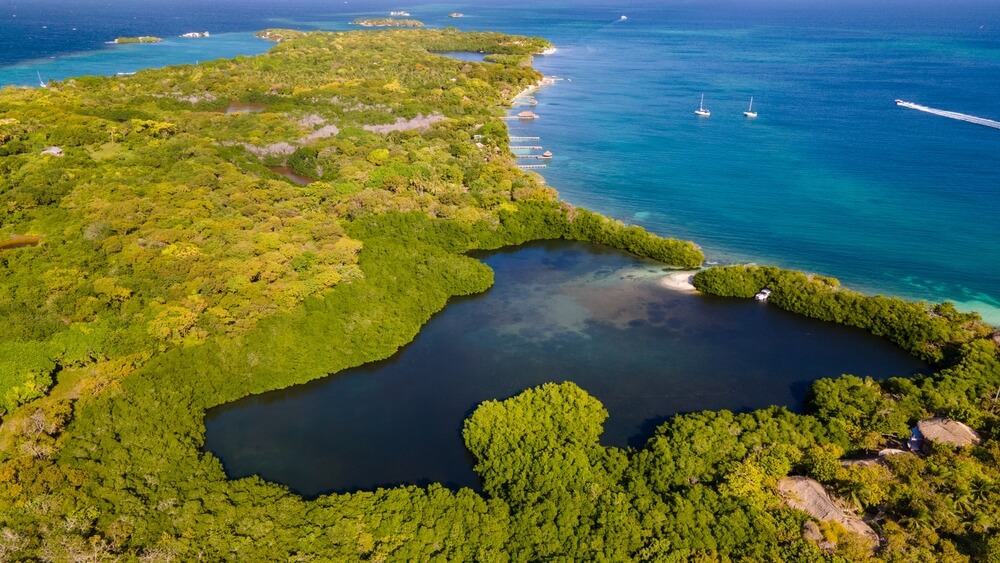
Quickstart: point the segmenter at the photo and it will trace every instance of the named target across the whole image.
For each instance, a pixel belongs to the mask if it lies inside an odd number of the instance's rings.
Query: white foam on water
[[[993,128],[1000,129],[1000,122],[985,118],[934,108],[900,100],[896,100],[897,105],[903,107],[920,111],[953,119],[981,125]]]

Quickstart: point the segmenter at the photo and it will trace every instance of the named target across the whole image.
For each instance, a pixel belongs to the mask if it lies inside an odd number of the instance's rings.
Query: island
[[[358,25],[364,27],[389,27],[412,28],[421,28],[425,26],[423,22],[415,19],[407,19],[387,17],[381,18],[359,18],[352,21],[352,25]]]
[[[306,35],[306,33],[298,30],[286,29],[266,29],[258,32],[254,34],[254,37],[268,41],[279,43],[300,38]]]
[[[119,44],[146,43],[159,43],[163,41],[163,38],[152,36],[139,36],[135,37],[119,37],[112,41],[112,43]]]
[[[545,39],[449,29],[334,32],[271,30],[259,34],[279,43],[267,54],[145,70],[126,80],[96,76],[63,80],[48,89],[7,87],[0,91],[0,187],[4,200],[0,267],[0,560],[618,561],[990,561],[1000,557],[996,508],[1000,500],[999,335],[973,312],[847,290],[835,278],[767,266],[731,265],[701,269],[705,254],[691,241],[664,237],[570,204],[537,177],[518,169],[505,120],[517,95],[541,83],[543,75],[521,63],[469,64],[434,53],[472,51],[521,59],[552,47]],[[878,335],[928,363],[926,374],[880,380],[852,374],[814,382],[799,413],[780,406],[746,412],[702,411],[650,423],[648,441],[633,448],[606,447],[599,441],[608,411],[565,373],[551,373],[552,382],[482,403],[457,424],[482,481],[481,490],[424,483],[306,497],[255,476],[230,481],[220,461],[205,450],[205,411],[245,397],[303,384],[394,355],[449,303],[490,289],[494,272],[470,252],[556,239],[587,241],[644,257],[664,277],[682,269],[706,299],[744,299],[748,306],[774,307]],[[964,423],[982,440],[965,444],[926,443],[921,450],[878,456],[879,451],[905,448],[914,424],[931,417]],[[823,502],[870,525],[861,535],[814,509],[785,479],[801,477]],[[268,111],[225,114],[232,102],[265,106]],[[329,452],[332,465],[356,463],[347,453]],[[628,384],[625,371],[608,375],[611,386]],[[771,291],[766,304],[749,301],[763,288]],[[53,145],[65,151],[59,159],[40,153]]]

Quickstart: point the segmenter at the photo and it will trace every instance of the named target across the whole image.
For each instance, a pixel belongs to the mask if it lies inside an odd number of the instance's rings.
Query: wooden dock
[[[537,155],[513,155],[518,159],[529,159],[546,160],[551,159],[551,156]]]
[[[520,164],[519,163],[518,168],[523,169],[543,169],[547,167],[547,165],[543,164]]]
[[[536,141],[540,140],[540,137],[534,136],[511,136],[508,138],[512,141]]]
[[[510,146],[511,151],[512,150],[539,150],[543,149],[543,146]]]

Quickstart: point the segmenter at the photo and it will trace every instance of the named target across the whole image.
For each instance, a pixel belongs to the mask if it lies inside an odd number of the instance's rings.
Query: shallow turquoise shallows
[[[546,36],[560,49],[554,56],[535,58],[538,69],[563,79],[536,94],[538,121],[511,124],[512,133],[538,137],[554,155],[543,175],[566,200],[669,235],[693,239],[704,247],[711,262],[755,261],[835,275],[856,289],[928,300],[950,300],[1000,322],[1000,130],[896,106],[895,99],[1000,121],[1000,5],[981,2],[897,3],[836,3],[836,7],[709,2],[664,5],[660,2],[518,2],[500,7],[458,3],[406,5],[407,11],[431,26],[487,29]],[[276,3],[260,0],[178,1],[153,11],[123,0],[99,4],[68,2],[13,7],[0,17],[0,83],[28,85],[83,74],[111,75],[141,68],[263,52],[270,45],[252,38],[251,31],[267,27],[344,30],[355,17],[387,14],[400,6],[389,2],[334,4],[313,0]],[[156,45],[104,45],[119,35],[160,35],[168,40]],[[181,32],[212,30],[208,39],[180,39]],[[711,117],[694,116],[702,94]],[[752,95],[757,119],[743,116]],[[467,17],[447,18],[455,10]]]
[[[1000,129],[898,106],[895,99],[1000,121],[1000,4],[982,1],[914,2],[899,0],[817,2],[718,2],[608,1],[405,4],[383,1],[342,4],[319,0],[175,0],[153,9],[135,0],[53,0],[0,8],[0,83],[25,86],[87,74],[106,75],[265,51],[270,45],[251,36],[264,27],[347,30],[352,19],[404,9],[429,25],[543,35],[559,48],[554,55],[535,58],[536,68],[559,78],[533,96],[539,120],[510,122],[511,131],[554,153],[543,173],[565,200],[667,235],[693,239],[704,247],[710,262],[754,261],[834,275],[855,289],[929,300],[952,300],[1000,325]],[[506,397],[544,381],[572,379],[603,401],[611,413],[605,443],[639,445],[666,415],[695,409],[750,409],[772,404],[800,408],[810,380],[846,371],[877,376],[911,373],[926,367],[880,340],[839,327],[803,319],[753,302],[669,293],[657,284],[659,267],[599,250],[535,245],[485,258],[497,271],[497,285],[488,294],[452,302],[398,357],[341,375],[213,410],[208,419],[208,444],[233,476],[256,474],[288,484],[303,494],[429,481],[472,486],[477,483],[459,436],[461,422],[481,400]],[[116,36],[164,36],[160,45],[108,45]],[[182,39],[180,33],[210,31],[210,38]],[[709,118],[694,115],[703,97]],[[752,96],[757,118],[744,117]]]

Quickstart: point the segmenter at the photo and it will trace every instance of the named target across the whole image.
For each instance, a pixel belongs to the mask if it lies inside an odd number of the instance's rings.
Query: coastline
[[[536,92],[540,90],[544,86],[548,86],[554,84],[557,79],[553,76],[545,76],[535,83],[523,89],[512,97],[512,105],[511,109],[513,109],[513,105],[518,101],[518,99]]]
[[[345,227],[344,231],[350,239],[361,244],[357,251],[366,253],[364,265],[363,275],[356,279],[352,278],[350,283],[337,288],[336,298],[328,300],[329,305],[318,303],[312,306],[303,305],[268,324],[262,323],[253,328],[254,332],[246,337],[234,340],[231,346],[224,339],[202,347],[184,345],[177,348],[178,352],[161,362],[152,362],[138,367],[137,373],[127,372],[121,378],[128,377],[127,384],[121,386],[121,393],[94,394],[94,402],[80,402],[83,407],[76,410],[74,415],[81,419],[69,427],[65,434],[59,437],[58,446],[65,453],[51,456],[52,462],[35,461],[27,457],[24,466],[29,468],[22,472],[20,468],[14,483],[18,488],[10,495],[19,502],[10,504],[18,508],[9,521],[26,529],[26,534],[31,534],[32,550],[39,544],[38,553],[46,546],[64,537],[59,526],[65,518],[59,511],[30,511],[33,490],[28,486],[38,482],[36,475],[46,476],[51,467],[59,471],[62,467],[79,467],[80,473],[70,482],[53,484],[51,495],[55,506],[70,506],[74,499],[83,499],[88,502],[92,499],[111,499],[110,508],[98,523],[93,525],[93,537],[100,539],[119,531],[116,522],[131,517],[149,532],[140,531],[133,539],[128,540],[138,554],[146,553],[146,542],[151,546],[157,538],[181,538],[188,528],[184,528],[187,522],[172,518],[171,508],[167,505],[167,517],[158,518],[153,508],[160,506],[146,500],[155,501],[166,495],[176,500],[176,506],[191,507],[188,513],[197,523],[198,529],[213,530],[224,530],[217,535],[211,536],[212,545],[204,547],[200,545],[178,544],[177,558],[185,559],[195,555],[197,550],[210,556],[223,557],[233,552],[233,546],[243,546],[249,536],[237,534],[241,516],[248,525],[264,531],[257,535],[265,540],[274,537],[274,541],[259,541],[261,553],[247,556],[252,559],[268,559],[284,557],[294,548],[313,549],[305,556],[327,557],[334,559],[348,559],[360,553],[368,554],[369,536],[373,541],[381,541],[381,537],[397,538],[402,525],[386,516],[385,536],[375,536],[379,531],[373,527],[361,549],[351,543],[356,522],[346,520],[344,515],[370,513],[373,518],[382,518],[383,514],[399,513],[400,508],[407,510],[412,507],[414,525],[422,525],[427,522],[428,533],[410,541],[392,554],[395,559],[421,559],[439,556],[456,559],[472,558],[479,554],[487,553],[478,546],[470,543],[478,539],[475,534],[461,534],[457,540],[462,551],[454,549],[445,553],[440,547],[448,540],[435,541],[439,537],[431,534],[440,533],[442,537],[458,528],[451,521],[435,518],[439,514],[456,514],[459,523],[469,522],[467,529],[477,528],[487,531],[493,530],[493,535],[488,538],[491,546],[499,546],[497,553],[502,554],[499,550],[512,545],[539,545],[531,529],[526,532],[516,527],[504,527],[506,522],[522,517],[517,497],[512,497],[509,506],[505,509],[504,504],[509,498],[496,495],[485,500],[469,509],[470,497],[476,503],[477,495],[459,497],[463,492],[456,493],[452,503],[449,491],[440,489],[435,485],[425,486],[422,479],[417,485],[397,488],[388,492],[389,497],[381,497],[382,492],[355,494],[355,491],[334,491],[328,504],[323,504],[330,510],[324,510],[309,526],[326,526],[325,518],[329,518],[331,534],[323,535],[328,544],[324,544],[319,541],[305,547],[295,543],[295,538],[309,531],[305,528],[293,530],[284,528],[288,519],[299,518],[299,514],[308,515],[314,506],[302,501],[302,495],[293,488],[276,488],[266,481],[271,480],[264,476],[233,482],[227,480],[226,464],[217,462],[215,458],[206,455],[205,450],[200,448],[197,439],[191,439],[191,432],[180,432],[175,428],[202,429],[206,409],[214,405],[224,404],[236,397],[257,394],[270,389],[300,384],[312,378],[320,378],[354,365],[359,361],[369,361],[370,357],[385,357],[406,345],[428,323],[430,318],[445,307],[451,297],[485,291],[493,281],[488,267],[476,267],[462,255],[457,254],[456,248],[460,249],[463,241],[478,240],[481,247],[490,244],[502,245],[540,235],[560,234],[566,230],[543,228],[550,224],[533,220],[507,225],[493,233],[472,230],[480,225],[467,226],[468,237],[455,236],[446,230],[440,238],[424,237],[421,233],[432,232],[437,217],[416,213],[395,215],[391,217],[374,214],[370,216],[364,216]],[[685,418],[677,425],[661,426],[657,440],[678,452],[676,459],[668,459],[661,465],[635,466],[636,479],[648,479],[648,483],[655,483],[648,489],[653,490],[656,483],[669,482],[686,483],[692,487],[703,487],[708,493],[706,503],[695,508],[709,514],[715,514],[714,492],[706,487],[716,487],[718,482],[715,478],[732,466],[726,464],[757,463],[757,458],[741,457],[747,451],[753,453],[752,449],[758,440],[754,434],[755,429],[762,427],[762,421],[785,425],[795,425],[794,430],[807,441],[800,441],[795,444],[803,444],[800,449],[816,446],[824,446],[828,443],[847,443],[845,438],[838,442],[836,435],[832,437],[816,429],[816,435],[810,434],[816,427],[816,419],[803,417],[780,409],[769,409],[743,415],[727,412],[691,414],[700,420],[708,420],[711,424],[688,425]],[[469,436],[466,442],[468,451],[477,459],[489,462],[488,454],[515,469],[513,473],[506,472],[507,466],[496,464],[489,469],[499,469],[490,475],[502,472],[506,475],[514,474],[511,490],[525,482],[524,489],[533,494],[537,483],[553,482],[566,483],[576,487],[576,482],[570,479],[577,469],[570,464],[567,468],[567,478],[553,481],[551,475],[561,475],[550,467],[542,467],[538,472],[548,480],[535,479],[533,474],[522,478],[517,471],[526,466],[524,459],[554,459],[558,462],[564,459],[576,459],[576,454],[580,453],[579,459],[602,459],[597,457],[584,457],[591,455],[607,455],[608,467],[620,460],[620,452],[608,449],[601,449],[597,440],[601,433],[597,427],[583,429],[589,438],[589,449],[585,451],[582,446],[565,454],[560,449],[564,437],[555,431],[551,436],[537,432],[530,425],[527,431],[545,438],[535,441],[544,445],[540,448],[528,449],[515,440],[509,450],[498,450],[474,449],[479,445],[495,443],[491,436],[516,435],[525,428],[525,421],[541,421],[543,425],[553,418],[551,412],[564,413],[569,417],[577,417],[577,422],[597,421],[596,426],[603,424],[600,402],[594,404],[582,390],[573,394],[567,394],[566,401],[557,397],[537,404],[519,405],[509,410],[511,422],[508,426],[503,418],[498,423],[481,421],[490,414],[480,416],[475,423],[469,423],[463,426],[463,437]],[[849,378],[845,377],[823,387],[817,387],[817,395],[829,399],[817,417],[821,423],[841,429],[853,421],[841,413],[839,396],[849,396],[851,391],[857,388]],[[632,489],[611,490],[592,503],[596,514],[612,514],[621,499],[633,506],[637,506],[641,503],[653,503],[661,500],[654,493],[649,500],[645,494],[646,488],[635,487],[635,493],[631,498]],[[974,417],[987,407],[981,407],[969,396],[967,404],[962,390],[970,386],[962,383],[977,383],[969,376],[969,382],[962,382],[960,370],[943,372],[944,383],[942,387],[945,394],[957,389],[955,395],[960,401],[956,403],[961,407],[967,407]],[[646,269],[651,283],[654,278],[666,287],[679,286],[683,288],[685,283],[691,284],[691,271],[670,271],[659,268]],[[637,553],[647,545],[644,539],[635,541],[615,553],[590,553],[570,551],[568,543],[564,552],[567,559],[589,559],[593,558],[626,559],[624,555],[626,547],[629,553]],[[749,544],[745,550],[739,543],[731,549],[731,553],[761,553],[763,549],[784,549],[789,545],[788,538],[793,536],[786,534],[780,538],[773,539],[768,536],[756,537],[758,544]],[[685,450],[686,445],[709,443],[715,434],[721,434],[720,451],[736,450],[732,459],[704,459],[703,449]],[[123,490],[120,486],[123,474],[141,479],[143,475],[162,476],[162,482],[153,483],[149,488],[134,493],[130,490]],[[921,313],[913,316],[891,316],[890,321],[898,322],[903,330],[908,329],[910,319],[915,317],[932,324],[944,322],[941,316],[928,316]],[[483,113],[495,113],[495,107],[504,103],[508,96],[501,96],[499,88],[490,90],[491,98],[483,108]],[[525,203],[518,205],[526,211],[527,219],[542,218],[563,215],[539,215],[547,209],[540,207],[544,204]],[[589,541],[592,536],[595,542],[601,539],[595,532],[588,535],[589,530],[599,530],[599,519],[595,516],[593,526],[580,526],[580,542]],[[700,358],[698,351],[681,346],[673,355],[697,362]],[[927,487],[931,495],[944,494],[949,490],[950,483],[939,485],[935,481]],[[883,437],[885,433],[880,420],[871,422],[871,427],[865,426],[862,430]],[[485,491],[499,490],[508,483],[501,483],[494,488],[495,482],[489,481],[488,472],[482,471]],[[910,402],[899,399],[899,411],[889,411],[890,415],[896,413],[903,415],[915,409]],[[525,559],[544,558],[551,553],[529,551],[526,547],[521,553]],[[902,504],[898,507],[886,503],[886,512],[890,514],[905,514],[908,505]],[[920,401],[923,396],[916,393],[928,393],[926,385],[915,385],[912,395],[913,401]],[[403,151],[420,150],[419,140],[410,139],[400,139],[411,144],[401,146]],[[87,448],[93,444],[99,444],[107,448],[95,456],[87,457]],[[290,515],[287,519],[276,519],[268,508],[277,505],[282,507],[281,512]],[[739,443],[746,445],[746,449],[731,449],[732,437],[740,433],[744,436]],[[745,385],[749,387],[779,387],[771,383],[770,374],[766,374],[769,385],[763,385],[753,380],[747,380]],[[206,153],[211,153],[213,149],[209,144],[216,136],[205,134],[199,142],[204,143]],[[626,521],[623,525],[647,533],[642,521]],[[154,247],[149,251],[154,260],[159,260],[161,256],[171,260],[176,254],[158,253]],[[976,510],[990,510],[989,497],[976,504],[970,505]],[[469,139],[463,132],[455,132],[454,142],[464,146]],[[743,505],[750,506],[761,498],[754,490],[754,498],[736,499]],[[999,479],[990,475],[996,469],[990,469],[988,461],[982,461],[983,468],[979,474]],[[130,440],[115,440],[105,438],[111,433],[133,436]],[[553,193],[548,201],[556,212],[563,211]],[[691,471],[681,471],[676,468],[695,467],[698,482],[691,482]],[[196,169],[195,172],[210,175],[218,166],[211,168],[208,162],[203,169]],[[612,241],[608,246],[617,247],[623,237],[603,237],[605,241]],[[177,194],[190,193],[191,198],[199,198],[200,193],[177,188],[173,193]],[[317,215],[325,226],[331,217],[320,208]],[[330,238],[325,231],[315,231],[317,235],[310,238],[317,241]],[[659,459],[651,439],[647,451],[652,452],[647,459]],[[576,431],[575,423],[564,423],[557,419],[559,427]],[[692,434],[682,428],[698,426],[704,434]],[[896,397],[885,395],[885,403],[891,407],[896,404]],[[531,93],[546,84],[543,80],[525,90]],[[544,292],[539,298],[544,304],[552,301],[550,294]],[[75,373],[69,370],[61,382],[64,387],[73,380],[67,376]],[[738,395],[741,390],[724,388],[742,402],[743,397]],[[442,354],[446,361],[456,365],[454,354]],[[613,223],[614,229],[629,232],[627,227],[620,223]],[[292,269],[293,275],[305,275],[308,269]],[[755,348],[770,352],[774,347],[758,344]],[[734,428],[739,432],[714,432],[718,428]],[[941,330],[933,333],[964,334],[956,330]],[[711,322],[715,315],[704,315],[696,318]],[[658,541],[657,529],[649,529],[648,534]],[[102,164],[110,170],[117,163],[109,160]],[[655,401],[659,401],[662,395],[644,393]],[[164,460],[172,466],[171,471],[162,471]],[[660,349],[660,340],[651,343],[650,349]],[[278,229],[278,234],[282,236],[289,234],[290,229]],[[117,465],[118,460],[128,460],[128,467]],[[955,377],[956,385],[950,387],[948,377]],[[136,510],[128,511],[118,507],[138,506]],[[505,195],[509,192],[501,184],[499,194]],[[927,531],[922,528],[914,528],[914,535]],[[989,356],[989,360],[994,361],[995,355],[978,354],[978,357]],[[71,361],[64,361],[60,363],[75,369]],[[529,366],[522,371],[536,371],[536,366]],[[365,439],[367,443],[379,445],[377,440]],[[969,353],[970,361],[978,361],[977,356]],[[481,412],[490,413],[494,407],[488,406]],[[937,380],[927,379],[927,385],[935,385]],[[249,114],[242,117],[250,121],[256,116]],[[182,176],[178,185],[183,186],[187,178]],[[96,384],[82,389],[101,389]],[[429,386],[433,392],[433,386],[418,385],[419,391]],[[379,303],[389,303],[389,307],[371,305]],[[248,190],[260,183],[247,183]],[[868,446],[859,437],[856,441],[860,445]],[[357,157],[360,161],[364,157],[364,153],[359,151]],[[117,288],[114,284],[108,284],[112,293]],[[539,494],[548,494],[547,490],[538,488]],[[317,338],[317,335],[331,335],[331,338]],[[587,351],[601,353],[594,346]],[[704,468],[696,467],[697,462],[704,462]],[[201,164],[199,160],[191,161],[192,166]],[[514,193],[509,193],[509,201],[514,201]],[[463,459],[468,459],[467,451],[462,451]],[[451,434],[454,437],[454,424],[450,424]],[[712,290],[699,282],[699,286],[705,287],[707,293]],[[645,392],[644,386],[638,385],[639,392]],[[300,411],[294,409],[293,413],[297,419]],[[787,441],[781,440],[775,445],[779,447]],[[855,309],[863,312],[868,311],[868,307]],[[699,299],[690,299],[694,302],[711,301]],[[596,341],[606,342],[611,339],[592,339]],[[428,256],[436,260],[428,265]],[[515,291],[513,299],[519,299],[520,295]],[[661,366],[664,360],[651,362]],[[348,402],[353,402],[354,396],[347,396]],[[748,511],[748,518],[753,518],[754,512]],[[756,335],[751,332],[744,332],[752,338]],[[971,372],[976,367],[974,363],[967,371]],[[786,388],[801,389],[797,382],[795,386]],[[141,80],[151,77],[140,76],[135,80]],[[259,201],[270,202],[267,198],[261,197]],[[572,313],[572,309],[565,308],[560,310]],[[402,291],[410,288],[417,288],[417,291]],[[176,366],[184,366],[190,369],[176,369]],[[647,341],[639,340],[640,344],[649,345]],[[465,242],[466,246],[473,247],[472,242]],[[474,158],[479,155],[473,153],[467,156]],[[592,231],[580,229],[586,235]],[[387,315],[386,311],[392,311],[396,315]],[[445,331],[445,337],[455,331]],[[245,376],[252,372],[253,380]],[[357,436],[352,426],[350,434]],[[694,333],[696,337],[701,338],[702,333]],[[931,347],[924,345],[920,349],[925,350]],[[416,392],[407,395],[420,397]],[[927,399],[923,399],[926,404],[933,406]],[[575,443],[583,440],[578,440],[569,446],[576,448]],[[205,490],[211,491],[213,495],[206,495]],[[779,339],[779,346],[787,342]],[[58,395],[52,395],[53,400],[58,400]],[[845,404],[850,405],[849,399],[844,399]],[[973,456],[973,462],[982,462]],[[625,534],[623,540],[633,537]],[[94,370],[100,377],[105,374]],[[642,246],[629,246],[642,250]],[[820,393],[824,389],[834,392]],[[919,334],[927,334],[932,331],[923,331]],[[665,361],[670,362],[673,358],[667,357]],[[581,430],[576,436],[585,435]],[[163,262],[170,266],[175,262]],[[673,299],[685,299],[674,295]],[[983,366],[991,367],[983,360]],[[348,538],[347,542],[339,541],[343,538]],[[664,528],[673,524],[668,521]],[[788,275],[802,277],[797,273]],[[405,60],[404,56],[394,60]],[[269,211],[268,207],[263,207],[263,211]],[[159,224],[150,223],[151,228]],[[328,427],[339,427],[335,423]],[[74,455],[78,461],[74,466]],[[573,219],[567,218],[566,225]],[[533,211],[538,212],[532,215],[527,214]],[[167,452],[167,458],[160,452]],[[262,190],[271,186],[263,185]],[[693,260],[687,265],[694,266]],[[823,412],[834,413],[827,416]],[[356,424],[352,419],[348,424]],[[35,442],[25,442],[29,446]],[[584,471],[590,466],[582,466]],[[327,503],[326,499],[317,502]],[[866,423],[863,416],[861,424]],[[311,105],[306,111],[312,111]],[[164,118],[172,117],[168,113]],[[138,234],[144,231],[134,230]],[[313,233],[307,230],[299,232]],[[146,248],[137,242],[140,248]],[[500,338],[499,343],[507,339]],[[323,427],[315,423],[314,427]],[[951,455],[949,451],[942,455]],[[719,533],[728,533],[727,529]],[[482,238],[473,239],[474,235]],[[306,314],[299,314],[304,309]],[[553,384],[546,384],[550,389]],[[609,482],[614,482],[613,475]],[[496,520],[491,520],[496,513]],[[562,121],[568,125],[572,122]],[[714,421],[720,422],[717,427]],[[313,50],[306,53],[312,55]],[[294,192],[295,188],[287,188]],[[26,440],[34,436],[26,436]],[[206,465],[206,457],[210,463]],[[40,300],[47,296],[41,295]],[[348,493],[341,496],[340,492]],[[283,65],[275,64],[277,68]],[[509,93],[512,89],[503,91]],[[487,197],[493,193],[487,192]],[[631,306],[635,301],[629,301]],[[471,335],[477,335],[470,330]],[[496,345],[490,348],[500,348]],[[20,488],[22,482],[26,485]],[[410,526],[409,521],[404,526]],[[523,224],[528,228],[522,229]],[[31,428],[25,427],[26,432]],[[714,533],[714,529],[707,532]],[[720,489],[722,493],[728,492]],[[550,448],[555,443],[554,449]]]
[[[693,278],[696,272],[691,270],[686,270],[669,274],[663,277],[659,281],[659,285],[670,290],[688,293],[697,293],[698,291],[692,283]]]
[[[961,274],[935,275],[934,271],[946,271],[945,264],[931,264],[924,268],[910,271],[890,270],[889,266],[883,267],[881,263],[895,260],[890,253],[882,252],[865,271],[859,272],[849,263],[845,269],[835,264],[802,261],[774,241],[752,235],[741,237],[761,241],[760,249],[751,250],[729,240],[718,241],[702,235],[693,234],[689,238],[696,240],[712,255],[712,259],[724,263],[734,263],[748,261],[777,264],[836,276],[849,285],[867,293],[882,293],[917,300],[949,300],[954,302],[963,310],[976,310],[995,325],[1000,326],[1000,306],[989,286],[963,282]],[[115,61],[81,71],[90,65],[85,61],[66,60],[77,55],[62,54],[50,59],[46,57],[36,61],[45,65],[37,69],[46,83],[84,74],[98,74],[112,76],[119,72],[138,70],[133,66],[135,54],[121,45],[117,47],[123,51]],[[584,70],[595,70],[579,66],[575,59],[579,41],[575,35],[557,29],[551,33],[536,33],[545,36],[552,42],[562,42],[558,60],[549,61],[537,60],[536,66],[551,72],[564,73],[585,78]],[[579,206],[595,209],[612,216],[627,218],[646,209],[656,209],[647,202],[637,203],[634,209],[623,204],[619,210],[600,206],[600,197],[585,201],[571,196],[570,186],[563,184],[560,188],[568,200]],[[36,68],[28,67],[23,70],[8,67],[3,74],[11,77],[7,83],[15,83],[30,87],[37,87],[39,81],[36,75]],[[593,161],[590,156],[567,144],[559,153],[567,159],[579,158]],[[664,222],[656,220],[658,213],[654,213],[652,220],[636,220],[642,225],[653,230],[670,228]],[[137,28],[139,32],[162,36],[169,39],[171,35],[150,23]],[[192,62],[222,57],[222,54],[192,53],[185,62]],[[550,176],[546,170],[535,170],[545,173],[551,183],[558,186],[560,178],[564,173],[562,169],[558,169]],[[145,49],[142,57],[159,57],[169,49]],[[554,108],[547,111],[546,120],[542,128],[547,128],[556,118]],[[677,223],[687,222],[679,210],[671,212]],[[753,131],[757,135],[766,129],[766,122],[762,122]],[[108,32],[100,35],[101,42],[117,34]],[[143,62],[143,67],[158,68],[157,62]],[[545,139],[551,143],[562,142],[553,134]],[[535,32],[532,20],[525,20],[528,31]],[[189,29],[198,29],[196,26],[211,27],[209,23],[200,24],[194,23]],[[959,256],[963,263],[973,263],[967,256]],[[912,99],[905,93],[896,92],[892,95]],[[582,83],[574,89],[593,88]],[[180,64],[172,61],[164,61],[163,65]],[[56,42],[43,44],[50,49]],[[547,49],[535,56],[545,56]],[[103,51],[104,55],[112,54],[112,50]],[[346,20],[339,18],[336,23],[341,24]],[[632,16],[630,25],[638,20]],[[247,27],[246,29],[259,29],[259,27]],[[978,237],[980,241],[990,237]],[[891,105],[892,99],[884,100]],[[219,45],[215,42],[213,33],[213,45]],[[81,35],[85,28],[80,28]],[[919,96],[915,93],[908,95]]]

